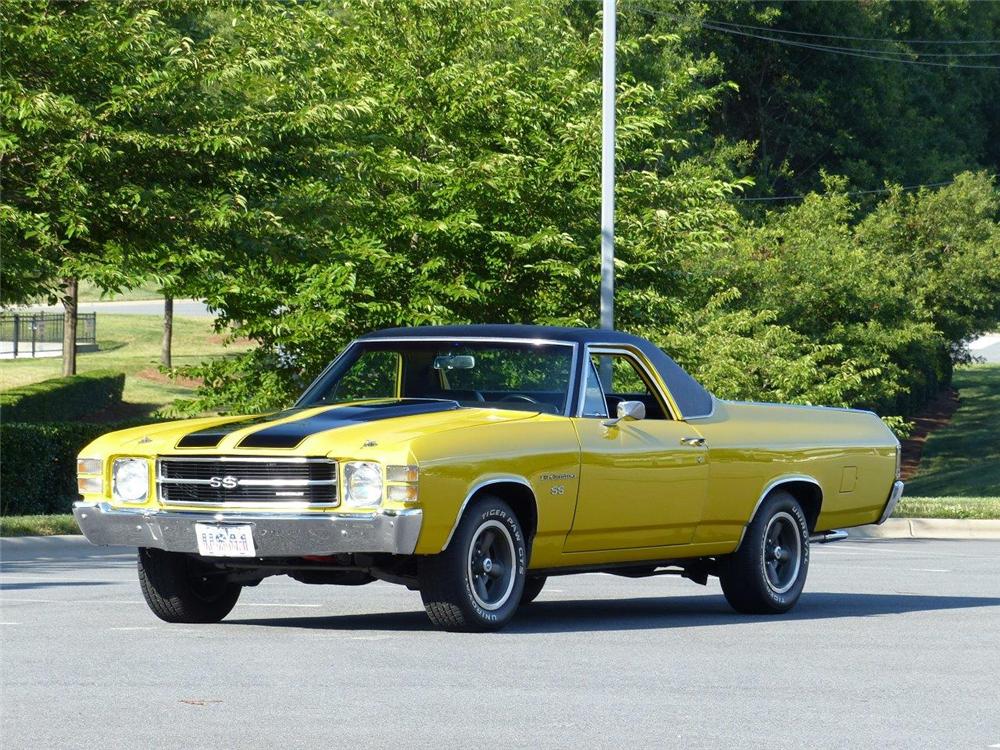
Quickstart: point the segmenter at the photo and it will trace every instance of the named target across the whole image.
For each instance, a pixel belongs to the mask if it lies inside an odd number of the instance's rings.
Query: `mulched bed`
[[[168,374],[162,372],[157,368],[146,368],[134,374],[136,377],[158,383],[175,385],[192,388],[197,387],[203,384],[202,378],[194,378],[179,376],[171,378]]]
[[[901,441],[902,451],[902,459],[901,474],[903,480],[908,480],[915,474],[918,469],[923,449],[928,436],[931,432],[942,428],[949,423],[960,402],[958,392],[952,389],[947,389],[931,402],[923,413],[912,419],[914,430],[906,440]]]

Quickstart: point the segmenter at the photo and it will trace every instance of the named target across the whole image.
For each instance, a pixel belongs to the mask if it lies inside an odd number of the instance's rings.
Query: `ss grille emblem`
[[[214,488],[220,488],[233,489],[238,486],[238,479],[230,475],[222,477],[215,476],[210,478],[209,485]]]

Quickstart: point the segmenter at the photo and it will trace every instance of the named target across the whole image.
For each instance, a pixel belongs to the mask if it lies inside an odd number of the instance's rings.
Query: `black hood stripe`
[[[264,414],[217,425],[190,433],[181,438],[176,444],[176,448],[207,448],[217,446],[223,438],[232,433],[246,428],[291,416],[303,410],[299,409],[289,409],[281,412]]]
[[[397,400],[333,407],[303,419],[276,425],[258,430],[243,438],[237,447],[244,448],[294,448],[311,435],[341,427],[393,418],[449,411],[460,408],[458,403],[453,401],[439,401],[402,399]]]

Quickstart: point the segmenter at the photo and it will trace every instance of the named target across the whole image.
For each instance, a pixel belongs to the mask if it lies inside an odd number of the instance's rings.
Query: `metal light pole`
[[[615,98],[616,74],[615,55],[616,33],[616,0],[603,0],[603,55],[602,78],[602,156],[601,179],[602,192],[601,211],[601,272],[600,295],[600,326],[604,329],[614,329],[614,205],[615,169]]]

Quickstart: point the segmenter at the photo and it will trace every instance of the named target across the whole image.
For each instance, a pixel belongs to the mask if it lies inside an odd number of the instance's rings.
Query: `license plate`
[[[251,525],[235,525],[195,523],[195,529],[199,554],[203,556],[218,557],[255,557],[255,550]]]

